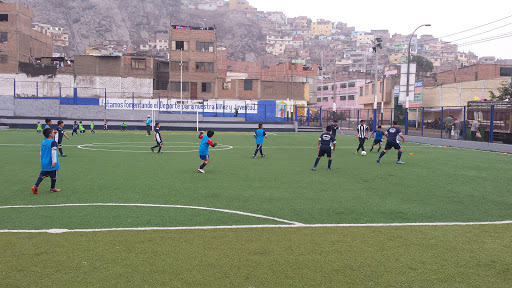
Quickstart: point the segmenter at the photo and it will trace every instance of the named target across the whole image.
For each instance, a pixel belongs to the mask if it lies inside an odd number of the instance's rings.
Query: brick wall
[[[500,67],[504,67],[506,65],[488,64],[478,64],[458,69],[442,72],[435,74],[434,79],[436,79],[435,85],[440,85],[472,81],[485,80],[493,79],[499,77],[500,77]]]

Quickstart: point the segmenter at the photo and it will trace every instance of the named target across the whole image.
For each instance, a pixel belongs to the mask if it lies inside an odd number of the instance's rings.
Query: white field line
[[[280,228],[320,228],[325,227],[329,228],[344,227],[403,227],[420,226],[424,227],[431,226],[459,226],[482,225],[499,225],[512,224],[512,221],[499,221],[497,222],[450,222],[428,223],[387,223],[365,224],[313,224],[291,225],[244,225],[222,226],[207,226],[185,227],[146,227],[124,228],[112,228],[90,229],[54,229],[32,230],[0,230],[0,233],[55,233],[78,232],[93,232],[116,231],[140,231],[163,230],[207,230],[230,229]]]
[[[144,207],[150,207],[173,208],[195,209],[202,210],[215,211],[219,212],[235,214],[259,218],[272,220],[285,223],[296,225],[304,225],[298,222],[272,217],[256,214],[238,211],[233,210],[213,208],[196,206],[172,205],[148,204],[136,204],[114,203],[84,203],[82,204],[66,204],[44,205],[28,205],[6,206],[0,206],[0,209],[19,208],[34,208],[57,207],[65,207],[88,206],[121,206]]]

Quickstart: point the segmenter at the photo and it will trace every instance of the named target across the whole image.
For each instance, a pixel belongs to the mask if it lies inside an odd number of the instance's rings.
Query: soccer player
[[[397,122],[398,121],[393,121],[393,126],[389,128],[385,134],[387,138],[387,142],[384,151],[382,152],[377,160],[379,164],[381,159],[390,149],[394,148],[397,150],[399,150],[398,155],[398,160],[395,162],[398,164],[406,164],[400,160],[403,152],[403,150],[398,140],[399,135],[402,139],[404,143],[406,142],[404,137],[402,134],[401,130],[397,127],[396,128]]]
[[[52,120],[47,118],[46,120],[45,118],[45,122],[46,124],[44,128],[44,129],[49,128],[51,128],[52,122]]]
[[[122,128],[123,133],[125,130],[126,132],[127,125],[127,121],[124,121],[121,126]]]
[[[39,186],[45,177],[51,177],[51,188],[50,193],[59,192],[62,190],[56,188],[55,186],[57,178],[57,172],[60,168],[57,151],[58,144],[54,140],[54,131],[50,128],[45,128],[43,131],[43,135],[45,136],[45,140],[41,144],[40,152],[41,170],[40,174],[35,184],[31,189],[34,194],[39,194],[38,191]]]
[[[108,132],[109,131],[108,128],[108,122],[105,118],[104,121],[104,132]]]
[[[152,121],[150,116],[148,115],[146,122],[146,128],[148,136],[152,135],[151,134],[151,125]]]
[[[67,155],[62,153],[62,145],[61,145],[63,137],[66,137],[69,141],[70,139],[65,133],[64,128],[63,130],[64,124],[65,123],[61,120],[59,120],[57,129],[55,130],[54,137],[55,142],[57,142],[59,151],[61,156],[63,157],[67,157]]]
[[[73,137],[75,133],[78,137],[78,130],[79,126],[77,121],[74,121],[72,133],[72,135]]]
[[[341,134],[342,135],[344,135],[343,131],[342,131],[340,126],[338,126],[338,120],[334,120],[332,125],[331,126],[331,130],[334,140],[333,138],[333,142],[336,142],[336,136],[338,130]]]
[[[210,161],[209,152],[209,148],[210,146],[215,147],[219,144],[218,143],[214,143],[211,139],[214,135],[214,131],[210,130],[209,130],[205,136],[203,130],[200,134],[198,138],[202,140],[200,144],[199,151],[199,155],[201,160],[203,161],[198,170],[201,173],[205,173],[204,168],[208,165]]]
[[[260,124],[258,125],[259,129],[254,133],[254,137],[256,140],[256,144],[257,146],[253,156],[253,158],[257,158],[257,154],[259,150],[260,154],[261,158],[265,157],[265,156],[262,151],[262,149],[263,143],[265,138],[269,138],[268,137],[266,133],[263,129],[263,124]]]
[[[91,120],[90,129],[91,127],[91,134],[95,134],[94,127],[94,121]]]
[[[373,150],[374,146],[378,144],[379,146],[378,152],[380,152],[382,145],[384,134],[383,130],[382,132],[382,128],[379,124],[377,131],[373,131],[370,136],[370,140],[375,133],[375,138],[370,151],[371,153]]]
[[[37,125],[36,132],[39,133],[43,132],[42,131],[42,126],[39,120],[37,123]]]
[[[161,154],[161,149],[163,145],[163,143],[160,132],[160,123],[156,123],[155,127],[154,140],[156,141],[157,145],[152,147],[151,150],[153,153],[155,148],[159,147],[158,153]]]
[[[86,133],[85,132],[85,130],[83,126],[82,121],[79,121],[79,128],[80,134]]]
[[[336,143],[334,140],[332,132],[332,126],[327,126],[326,131],[320,137],[318,141],[318,148],[319,152],[313,168],[311,169],[316,172],[317,166],[321,158],[326,155],[329,159],[328,164],[328,171],[332,171],[331,167],[332,159],[332,151],[335,151]],[[331,152],[331,144],[333,148]]]
[[[357,128],[357,134],[356,138],[360,139],[359,140],[359,145],[356,152],[354,153],[358,154],[360,149],[362,149],[362,151],[365,151],[364,144],[366,140],[367,138],[368,140],[368,134],[369,128],[366,124],[365,126],[365,120],[361,120],[360,123]]]

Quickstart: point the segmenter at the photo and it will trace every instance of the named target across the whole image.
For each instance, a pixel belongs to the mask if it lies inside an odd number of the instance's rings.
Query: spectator
[[[444,126],[446,137],[449,139],[451,139],[451,132],[453,127],[452,126],[452,125],[454,121],[452,116],[450,114],[449,116],[445,118],[444,122]]]
[[[454,140],[458,140],[459,139],[460,131],[460,123],[456,117],[453,118],[454,121],[452,125],[453,129],[452,131],[453,131]]]
[[[479,128],[481,124],[481,119],[476,120],[476,119],[472,121],[471,128],[471,139],[472,141],[476,141],[477,139],[476,135],[479,130]]]
[[[151,125],[152,121],[150,115],[148,115],[146,122],[146,126],[147,136],[150,136],[151,134]]]

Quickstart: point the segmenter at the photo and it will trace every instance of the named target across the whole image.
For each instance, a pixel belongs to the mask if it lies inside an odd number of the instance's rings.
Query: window
[[[324,97],[323,99],[322,97],[322,102],[328,102],[328,97]]]
[[[196,72],[214,72],[214,63],[212,62],[196,62]]]
[[[360,89],[359,94],[361,96],[363,96],[363,87],[360,87],[359,91]]]
[[[196,51],[199,52],[213,52],[214,47],[213,42],[198,42],[200,41],[196,42]]]
[[[369,88],[370,86],[369,85],[365,85],[365,94],[366,96],[369,95]]]
[[[354,100],[355,99],[355,95],[349,95],[348,98],[348,100]]]
[[[202,92],[205,93],[211,93],[211,83],[202,83]]]
[[[323,90],[326,91],[328,90],[328,86],[323,86]]]
[[[245,91],[249,91],[253,90],[253,80],[249,79],[245,79],[244,82],[244,89]]]
[[[181,90],[181,82],[170,82],[170,90],[176,92],[180,92]],[[189,83],[187,82],[183,82],[183,91],[188,91],[189,89]]]
[[[0,55],[0,63],[8,63],[8,55]]]
[[[332,91],[338,90],[336,89],[337,87],[337,85],[335,84],[334,83],[331,87]]]
[[[180,61],[171,61],[170,64],[170,71],[180,71]],[[189,64],[187,60],[187,62],[183,61],[183,69],[184,71],[188,71],[189,69]]]
[[[8,14],[0,14],[0,22],[8,22]]]
[[[321,91],[322,89],[322,87],[321,86],[317,86],[317,91]]]
[[[512,75],[512,67],[500,67],[500,76],[505,77],[511,77]]]
[[[341,83],[340,86],[340,88],[347,88],[347,83]]]
[[[184,41],[172,41],[171,46],[171,50],[177,51],[181,50],[186,51],[188,51],[188,42]]]
[[[138,69],[145,70],[146,68],[146,59],[142,59],[132,58],[132,62],[131,63],[132,69]]]
[[[355,82],[349,82],[348,87],[353,88],[355,87]]]
[[[345,101],[346,100],[346,96],[340,96],[340,101]]]
[[[0,44],[4,44],[8,43],[8,32],[0,32]]]

